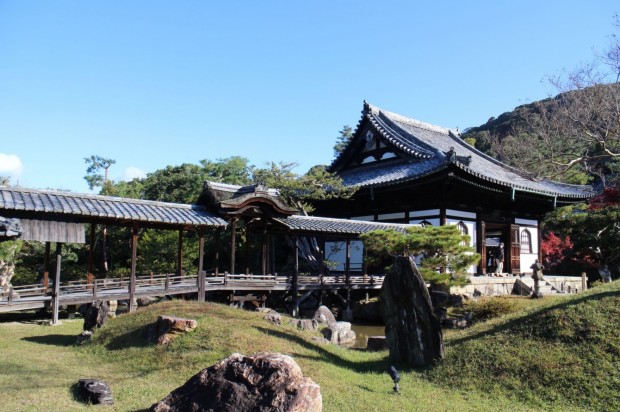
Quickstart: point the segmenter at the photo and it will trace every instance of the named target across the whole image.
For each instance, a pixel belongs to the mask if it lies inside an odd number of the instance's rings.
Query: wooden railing
[[[187,293],[186,289],[192,292],[198,292],[202,289],[217,290],[219,286],[223,289],[236,285],[269,289],[292,284],[292,276],[275,275],[215,274],[207,275],[203,272],[199,275],[156,274],[142,275],[136,277],[134,292],[143,295],[162,295],[168,292]],[[59,287],[59,300],[77,299],[81,297],[95,300],[116,294],[129,293],[130,285],[130,279],[126,277],[114,278],[94,279],[62,282]],[[47,301],[52,298],[53,286],[51,282],[47,288],[40,284],[13,286],[8,290],[0,291],[0,305],[11,305],[28,301]],[[298,286],[322,285],[336,287],[347,287],[345,275],[315,276],[299,275],[298,280]],[[364,285],[372,287],[378,287],[382,284],[384,276],[355,275],[349,277],[349,286]]]

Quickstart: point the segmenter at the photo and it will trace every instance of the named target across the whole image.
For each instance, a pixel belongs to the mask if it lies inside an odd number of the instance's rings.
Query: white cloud
[[[136,178],[144,178],[146,177],[146,173],[142,170],[136,167],[131,166],[127,168],[126,168],[124,172],[123,179],[125,181],[130,181]]]
[[[10,154],[0,153],[0,176],[8,176],[13,180],[17,180],[21,175],[23,169],[23,165],[21,159],[16,155]]]

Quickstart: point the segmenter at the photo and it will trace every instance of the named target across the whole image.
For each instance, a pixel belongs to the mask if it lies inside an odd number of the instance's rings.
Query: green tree
[[[335,144],[333,148],[334,152],[334,157],[338,157],[338,156],[346,147],[352,139],[354,135],[353,129],[349,125],[344,125],[341,131],[339,131],[340,135],[338,136]]]
[[[203,169],[204,177],[209,180],[224,183],[238,185],[246,185],[251,183],[251,177],[254,166],[249,165],[248,159],[238,156],[232,156],[232,157],[221,159],[217,159],[216,161],[206,160],[201,160],[200,163]]]
[[[303,213],[307,213],[314,210],[309,201],[336,198],[347,198],[353,195],[356,189],[352,187],[344,185],[339,177],[328,172],[325,166],[313,166],[306,174],[298,175],[292,171],[297,165],[294,163],[277,163],[272,162],[267,168],[258,169],[254,169],[253,176],[255,183],[261,184],[278,190],[281,197],[288,205],[297,209]]]
[[[469,267],[476,264],[481,259],[469,245],[469,236],[461,234],[457,227],[452,225],[445,226],[416,226],[408,227],[405,234],[394,229],[376,230],[360,236],[371,254],[379,257],[399,255],[416,257],[420,263],[419,268],[425,280],[433,284],[467,284],[466,272]]]
[[[83,159],[88,166],[84,178],[88,184],[91,191],[96,187],[101,187],[101,194],[107,194],[108,187],[111,183],[108,178],[108,171],[111,166],[117,162],[115,160],[106,158],[96,155],[92,155],[89,157]]]

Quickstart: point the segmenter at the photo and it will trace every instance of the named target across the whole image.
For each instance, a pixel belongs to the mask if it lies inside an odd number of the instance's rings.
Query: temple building
[[[541,257],[541,242],[540,221],[546,213],[557,207],[584,201],[593,194],[593,187],[586,185],[573,185],[547,180],[536,179],[527,173],[502,163],[471,146],[461,139],[457,131],[425,123],[384,110],[364,102],[361,118],[349,143],[329,167],[330,171],[340,176],[346,185],[358,186],[359,190],[349,199],[340,199],[318,202],[316,215],[367,221],[428,225],[457,225],[461,232],[470,236],[471,245],[482,257],[478,267],[471,267],[471,274],[485,274],[494,268],[488,264],[502,242],[505,246],[503,273],[527,273],[531,264]]]

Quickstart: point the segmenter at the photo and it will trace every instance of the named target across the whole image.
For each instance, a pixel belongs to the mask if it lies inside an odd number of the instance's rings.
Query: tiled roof
[[[367,164],[339,172],[345,183],[349,185],[366,186],[376,186],[399,183],[420,178],[453,165],[475,177],[492,183],[522,191],[572,198],[585,198],[592,195],[593,187],[586,185],[573,185],[546,180],[536,180],[530,177],[524,172],[500,162],[469,145],[460,138],[457,131],[428,124],[380,109],[365,102],[363,113],[358,129],[367,121],[380,133],[386,143],[393,146],[408,155],[395,160]],[[454,149],[455,159],[451,160],[447,154]],[[341,160],[337,157],[332,166]]]
[[[405,232],[407,228],[413,225],[352,220],[310,216],[293,215],[285,218],[276,218],[274,220],[282,224],[291,232],[317,233],[323,233],[349,235],[357,235],[380,229],[393,229],[401,232]]]
[[[83,221],[92,221],[92,218],[154,223],[161,224],[203,226],[226,226],[226,221],[211,213],[201,206],[160,202],[107,196],[103,196],[54,191],[47,191],[19,188],[0,187],[0,214],[13,211],[63,215],[74,220]]]

